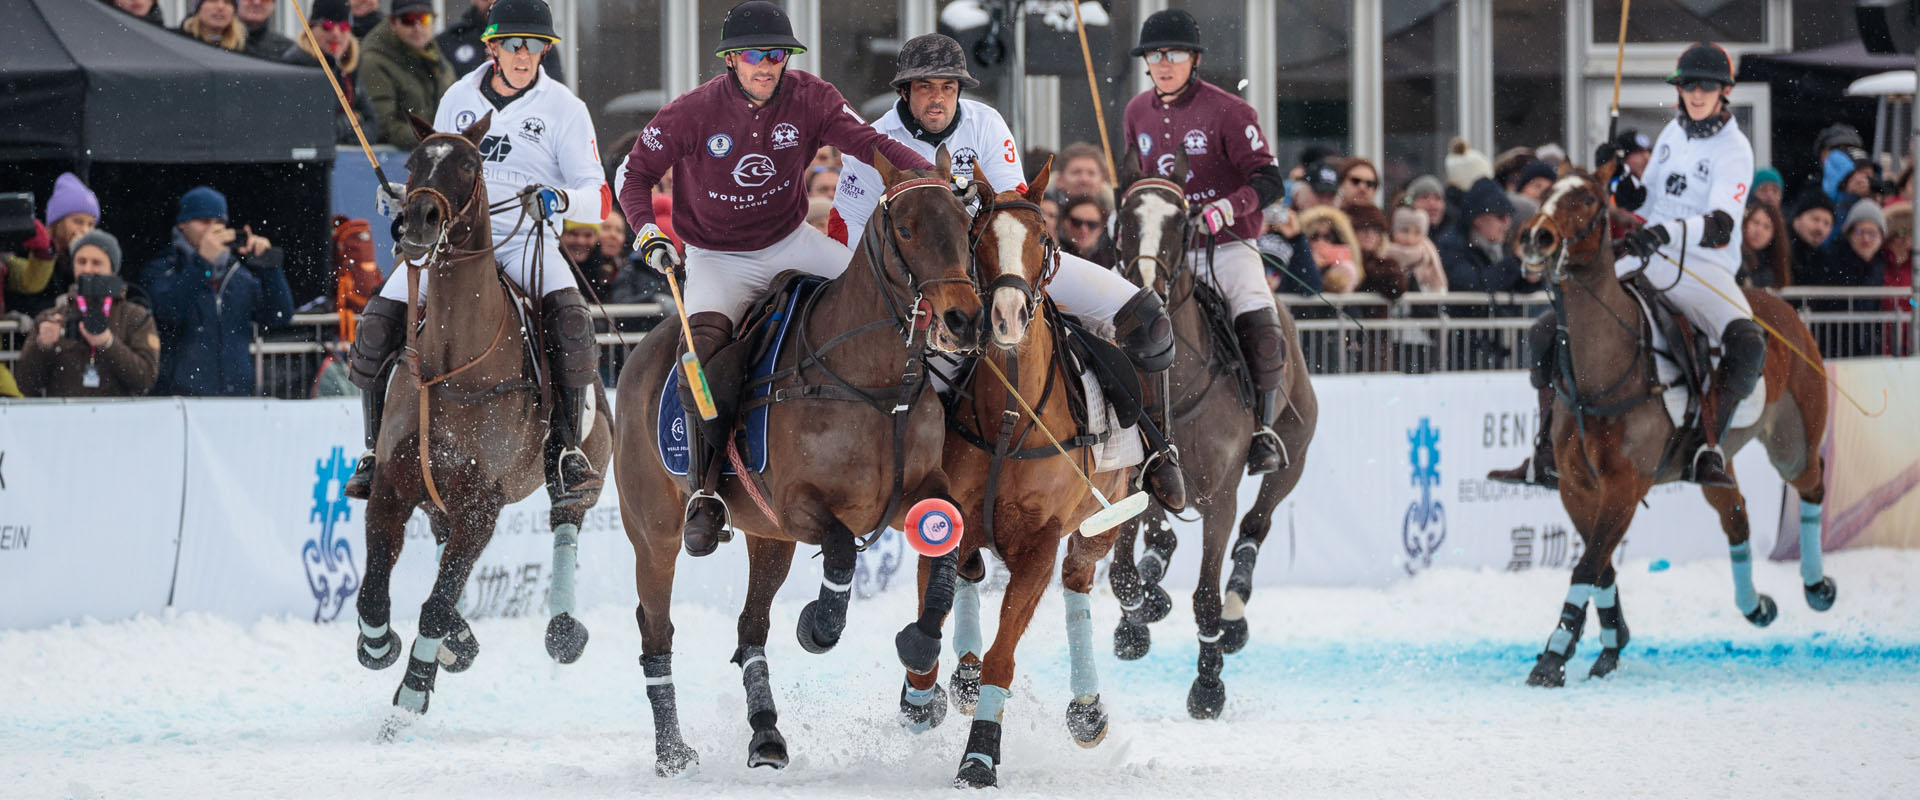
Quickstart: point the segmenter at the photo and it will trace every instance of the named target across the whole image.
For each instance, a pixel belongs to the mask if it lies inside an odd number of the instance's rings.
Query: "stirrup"
[[[1727,472],[1728,463],[1724,451],[1717,445],[1702,445],[1695,453],[1690,466],[1690,480],[1700,485],[1729,488],[1737,487],[1737,483],[1733,480],[1731,474]],[[1703,477],[1701,473],[1701,460],[1710,454],[1719,460],[1718,469],[1719,475]]]
[[[1273,448],[1280,458],[1279,469],[1287,469],[1291,463],[1289,452],[1283,441],[1269,425],[1263,425],[1250,436],[1253,442],[1264,438],[1272,440]]]
[[[374,450],[368,448],[355,461],[355,468],[349,479],[342,484],[342,494],[348,498],[364,500],[369,499],[373,474],[377,466],[377,456]]]
[[[726,502],[718,493],[701,490],[695,490],[689,497],[683,509],[683,524],[692,519],[696,504],[703,499],[710,499],[719,505],[721,514],[721,522],[717,539],[723,543],[730,541],[731,515],[730,508]]]
[[[566,447],[555,458],[555,478],[563,494],[572,497],[602,488],[605,479],[593,466],[590,460],[580,447]],[[570,458],[578,458],[582,470],[577,476],[579,485],[568,485],[566,464]]]

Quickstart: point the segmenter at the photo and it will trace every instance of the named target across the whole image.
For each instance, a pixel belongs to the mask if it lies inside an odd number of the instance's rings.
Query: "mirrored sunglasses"
[[[745,62],[750,65],[758,65],[764,62],[776,64],[784,63],[790,55],[790,51],[785,49],[745,49],[747,50],[736,51]]]
[[[1186,50],[1167,49],[1147,52],[1142,57],[1148,65],[1155,65],[1160,63],[1164,60],[1170,63],[1177,64],[1184,63],[1190,60],[1193,54]]]
[[[534,55],[539,55],[546,51],[552,44],[546,40],[530,37],[509,37],[497,40],[503,50],[509,53],[517,53],[525,51]]]
[[[316,26],[322,30],[332,32],[345,32],[351,30],[351,23],[348,21],[319,20]]]
[[[401,24],[409,26],[423,26],[431,24],[433,16],[430,12],[409,12],[403,14],[397,15],[396,18]]]

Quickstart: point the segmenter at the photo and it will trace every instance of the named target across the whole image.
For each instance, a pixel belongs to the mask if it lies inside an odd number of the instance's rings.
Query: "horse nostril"
[[[957,339],[964,341],[970,338],[974,329],[975,317],[964,313],[956,309],[948,309],[942,316],[943,321],[949,333]]]

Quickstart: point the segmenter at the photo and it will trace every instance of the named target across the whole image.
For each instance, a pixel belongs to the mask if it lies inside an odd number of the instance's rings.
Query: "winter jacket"
[[[248,27],[245,46],[242,52],[248,55],[264,59],[277,60],[290,48],[296,46],[293,40],[272,30],[269,26],[263,24],[259,28]]]
[[[1449,290],[1455,292],[1531,292],[1539,289],[1541,284],[1525,280],[1518,257],[1509,249],[1501,246],[1496,259],[1494,250],[1477,241],[1470,228],[1463,224],[1444,230],[1435,242],[1445,273]],[[1492,307],[1483,305],[1458,305],[1447,308],[1448,315],[1462,317],[1508,316],[1518,309],[1501,309],[1497,315]]]
[[[359,121],[363,131],[376,135],[380,130],[376,113],[369,94],[361,84],[358,71],[362,47],[357,40],[349,39],[346,48],[339,57],[329,56],[329,61],[341,88]],[[280,57],[282,61],[299,66],[319,67],[319,63],[304,39],[289,47]],[[345,113],[336,102],[333,107],[335,142],[345,144],[356,144],[357,139]],[[324,75],[317,78],[325,80]]]
[[[361,41],[360,87],[369,96],[379,121],[379,141],[409,150],[417,145],[419,140],[409,120],[410,113],[430,122],[434,119],[441,98],[454,83],[456,77],[433,42],[429,40],[426,51],[415,50],[402,41],[389,25],[380,25]]]
[[[155,384],[160,343],[153,315],[145,305],[126,297],[116,301],[108,315],[108,329],[114,339],[105,349],[96,351],[77,330],[80,313],[71,294],[62,296],[57,307],[42,312],[36,317],[15,370],[19,388],[26,397],[107,397],[144,395]],[[64,335],[52,347],[40,347],[38,340],[39,323],[56,317],[63,319]],[[88,387],[86,377],[89,364],[93,366],[98,385]]]
[[[154,394],[249,396],[256,394],[254,365],[250,350],[253,325],[274,326],[288,323],[294,310],[291,293],[281,267],[283,255],[277,247],[244,263],[229,255],[218,265],[207,262],[176,230],[172,247],[146,265],[140,278],[152,300],[162,344],[158,378]]]
[[[24,313],[33,313],[18,305],[24,300],[28,302],[45,291],[55,271],[55,258],[50,254],[31,254],[25,255],[6,254],[0,265],[0,284],[5,290],[0,296],[0,314],[10,309]]]

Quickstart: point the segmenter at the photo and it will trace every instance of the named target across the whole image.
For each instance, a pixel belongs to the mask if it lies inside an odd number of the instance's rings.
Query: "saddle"
[[[1695,329],[1680,310],[1641,273],[1622,280],[1622,286],[1640,307],[1649,329],[1649,344],[1663,403],[1681,438],[1695,447],[1705,439],[1700,428],[1702,404],[1708,383],[1718,364],[1719,352],[1711,347],[1706,332]],[[1764,407],[1764,377],[1760,386],[1736,408],[1732,416],[1731,427],[1744,427],[1756,421]]]

